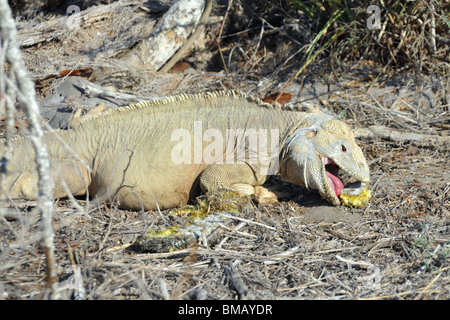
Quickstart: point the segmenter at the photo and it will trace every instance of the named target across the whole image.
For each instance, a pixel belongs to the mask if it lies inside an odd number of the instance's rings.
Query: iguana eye
[[[343,145],[341,145],[341,148],[343,152],[346,152],[347,150],[347,148]]]

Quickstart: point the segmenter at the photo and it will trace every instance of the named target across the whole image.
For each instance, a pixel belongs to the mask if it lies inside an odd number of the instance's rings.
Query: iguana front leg
[[[242,195],[250,195],[255,194],[255,186],[260,186],[266,181],[266,176],[258,175],[255,169],[246,164],[213,164],[204,170],[200,177],[200,185],[203,192],[214,192],[222,190],[227,190],[236,192]]]

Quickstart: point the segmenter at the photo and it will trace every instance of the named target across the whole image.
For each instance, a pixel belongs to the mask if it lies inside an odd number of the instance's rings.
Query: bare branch
[[[416,145],[427,145],[431,144],[436,145],[450,145],[450,137],[444,136],[425,134],[421,134],[409,132],[402,132],[391,129],[383,126],[378,126],[374,125],[367,128],[359,128],[355,130],[355,136],[359,138],[368,138],[368,139],[376,137],[400,143],[410,142]]]
[[[17,40],[17,32],[11,12],[6,0],[0,0],[0,35],[2,46],[2,50],[5,50],[5,60],[8,64],[8,73],[6,79],[6,91],[9,96],[13,93],[17,96],[18,100],[23,104],[30,130],[30,139],[35,150],[36,155],[35,159],[39,176],[38,185],[39,192],[37,206],[41,216],[41,223],[42,241],[46,252],[47,268],[47,283],[51,290],[50,298],[58,298],[56,278],[56,270],[53,240],[54,236],[52,226],[53,205],[52,196],[53,182],[49,173],[50,163],[46,147],[42,142],[43,131],[39,122],[39,108],[36,100],[34,85],[29,76],[22,58],[20,52]]]

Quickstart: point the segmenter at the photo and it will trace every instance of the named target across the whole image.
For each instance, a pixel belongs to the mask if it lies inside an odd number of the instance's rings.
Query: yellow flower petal
[[[368,203],[371,198],[371,190],[368,190],[366,186],[360,195],[355,195],[357,196],[342,194],[341,192],[340,196],[343,205],[357,207],[365,207]]]

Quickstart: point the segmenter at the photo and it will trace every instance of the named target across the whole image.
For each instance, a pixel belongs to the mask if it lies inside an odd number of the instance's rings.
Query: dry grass
[[[348,209],[335,211],[313,195],[305,194],[300,204],[292,200],[269,206],[251,204],[242,209],[236,224],[240,222],[239,233],[230,228],[222,235],[228,239],[219,246],[198,246],[171,253],[140,253],[127,249],[127,245],[151,225],[164,225],[162,217],[156,212],[148,213],[124,212],[114,208],[92,210],[89,221],[86,217],[67,211],[67,203],[62,203],[55,218],[56,247],[61,286],[74,277],[73,264],[81,271],[82,289],[75,293],[87,299],[205,299],[231,299],[247,297],[262,299],[381,299],[385,298],[404,299],[448,299],[450,285],[449,262],[449,221],[448,204],[442,200],[448,196],[449,186],[439,191],[439,185],[413,185],[406,194],[404,189],[378,176],[374,199],[367,209]],[[19,216],[2,223],[1,281],[0,286],[4,299],[31,299],[42,298],[45,284],[45,273],[42,254],[35,235],[36,218],[32,212],[23,212],[27,207],[21,207]],[[318,213],[307,213],[304,204],[323,210],[323,216]],[[63,290],[63,297],[72,298],[75,290]],[[241,279],[241,286],[234,285],[236,276]]]

